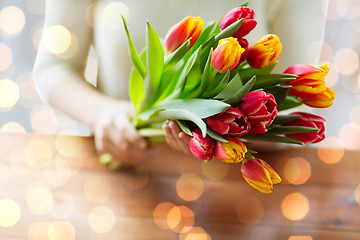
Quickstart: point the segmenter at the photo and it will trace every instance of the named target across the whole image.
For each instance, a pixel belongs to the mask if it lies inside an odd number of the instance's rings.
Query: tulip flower
[[[281,42],[277,36],[272,34],[268,34],[259,39],[250,46],[248,51],[247,60],[247,61],[251,67],[260,69],[265,68],[275,63],[280,55],[282,48]]]
[[[230,108],[223,112],[219,114],[210,117],[206,119],[206,123],[208,124],[211,129],[220,134],[224,135],[228,135],[239,136],[247,134],[250,130],[250,123],[249,123],[246,115],[238,109],[231,107]]]
[[[216,141],[214,151],[214,156],[218,159],[224,162],[229,163],[236,163],[240,162],[244,160],[247,149],[243,142],[236,138],[228,136],[223,137],[229,142],[223,143],[225,142]]]
[[[250,185],[251,186],[257,190],[263,193],[271,193],[273,188],[273,185],[281,182],[281,179],[279,175],[264,161],[260,159],[247,159],[243,164],[241,171],[244,178]]]
[[[194,135],[190,138],[190,142],[189,144],[190,150],[194,156],[198,158],[206,161],[210,161],[213,158],[214,154],[214,140],[210,137],[207,135],[204,139],[200,130],[201,129],[196,129],[192,132],[193,134]]]
[[[220,40],[217,47],[214,51],[211,57],[211,62],[214,69],[221,73],[225,73],[225,72],[233,70],[238,65],[240,61],[241,55],[244,51],[244,50],[240,45],[236,38],[230,37]]]
[[[286,134],[285,136],[293,138],[298,140],[304,143],[305,144],[310,144],[317,143],[321,141],[325,138],[325,119],[319,116],[313,114],[300,112],[294,112],[296,113],[291,113],[291,115],[297,115],[301,117],[298,119],[293,120],[285,124],[282,125],[287,126],[301,126],[315,128],[319,129],[319,131],[315,132],[308,132],[300,133]]]
[[[185,18],[180,22],[170,28],[165,37],[164,42],[166,48],[168,52],[172,52],[182,45],[184,43],[189,39],[191,38],[190,43],[190,47],[192,47],[195,43],[199,37],[202,32],[204,26],[204,22],[203,21],[200,17],[195,17],[189,16]]]
[[[238,107],[240,110],[246,114],[250,123],[251,127],[250,133],[254,134],[263,133],[267,132],[267,127],[272,123],[277,115],[277,104],[275,98],[272,94],[261,91],[253,91],[248,93],[247,93],[240,103]]]
[[[243,21],[240,28],[239,27],[238,31],[232,36],[239,39],[243,37],[256,27],[257,23],[254,19],[255,15],[255,13],[253,9],[246,7],[238,7],[233,9],[224,15],[220,21],[219,26],[221,30],[223,30],[230,25],[235,22],[243,18]]]
[[[248,43],[247,39],[243,38],[239,38],[241,39],[238,39],[238,41],[242,49],[243,47],[244,51],[241,55],[240,62],[240,63],[244,61],[247,58],[248,52],[249,43]]]
[[[325,87],[325,78],[329,70],[328,66],[327,64],[317,67],[312,65],[306,64],[295,64],[286,69],[284,72],[285,73],[297,75],[296,79],[285,83],[293,87],[289,90],[289,94],[295,96],[299,97],[302,102],[307,105],[312,107],[323,108],[328,107],[332,105],[335,98],[335,93],[332,89]]]

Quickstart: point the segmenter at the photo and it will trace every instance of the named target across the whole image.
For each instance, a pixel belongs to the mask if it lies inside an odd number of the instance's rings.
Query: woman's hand
[[[176,122],[172,121],[171,122],[164,124],[163,127],[165,134],[166,141],[171,148],[177,151],[178,151],[182,152],[186,154],[190,154],[189,144],[190,140],[190,136],[189,136],[182,131]]]
[[[132,116],[132,108],[131,103],[120,101],[114,106],[113,104],[103,110],[99,117],[95,122],[94,130],[96,150],[100,153],[107,153],[111,155],[113,159],[121,163],[125,163],[133,165],[141,163],[153,157],[156,152],[147,149],[147,141],[140,136],[130,121],[130,117]]]

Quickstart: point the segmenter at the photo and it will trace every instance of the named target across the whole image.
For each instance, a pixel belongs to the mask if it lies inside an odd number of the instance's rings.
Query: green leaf
[[[295,120],[300,118],[300,116],[298,115],[277,115],[275,119],[272,124],[273,125],[279,125]]]
[[[133,67],[130,74],[129,87],[129,97],[134,107],[136,113],[138,113],[140,109],[140,105],[142,100],[143,100],[145,94],[145,90],[144,81],[143,79],[137,70]],[[140,54],[140,58],[142,62],[146,64],[146,51],[144,48],[143,50]]]
[[[190,136],[194,136],[193,135],[186,121],[176,120],[177,123],[181,130],[185,133]]]
[[[215,37],[215,43],[217,46],[218,41],[224,38],[227,38],[233,36],[238,30],[240,28],[243,21],[243,19],[241,19],[233,23],[226,28],[217,35]],[[213,47],[215,47],[214,45]]]
[[[211,52],[210,50],[207,61],[202,74],[200,86],[196,95],[194,96],[197,97],[202,96],[202,95],[206,90],[207,86],[209,86],[210,82],[212,82],[214,75],[215,70],[211,64],[211,56],[213,51],[211,48]]]
[[[158,91],[161,84],[161,79],[163,71],[164,59],[164,53],[162,45],[159,37],[155,30],[152,27],[149,22],[147,22],[146,41],[147,63],[146,61],[147,71],[145,81],[145,97],[142,103],[142,109],[149,108],[156,100],[158,96]]]
[[[275,86],[267,88],[264,91],[268,93],[271,93],[275,98],[277,103],[280,104],[286,99],[288,92],[291,87],[292,86]]]
[[[257,80],[255,84],[254,85],[253,89],[265,88],[273,86],[296,79],[296,75],[288,74],[256,74]]]
[[[304,145],[302,142],[296,139],[291,138],[282,136],[268,134],[264,133],[266,134],[249,134],[239,137],[237,137],[241,140],[259,141],[272,142],[277,142],[293,144]]]
[[[265,68],[261,69],[257,69],[250,67],[247,63],[245,66],[245,63],[243,68],[238,69],[238,71],[243,82],[245,82],[252,78],[254,75],[269,74],[270,74],[275,66],[276,66],[277,62]]]
[[[161,103],[155,108],[160,109],[183,109],[192,112],[201,118],[206,118],[213,115],[220,113],[226,110],[231,106],[223,102],[217,100],[205,99],[175,99],[162,103]]]
[[[231,97],[227,99],[222,100],[234,107],[237,106],[244,97],[250,90],[254,84],[256,80],[256,78],[255,76],[251,78],[243,87],[239,88],[237,92]]]
[[[142,78],[145,78],[146,74],[146,70],[145,67],[140,59],[140,58],[136,50],[135,46],[132,41],[128,28],[127,23],[123,15],[121,15],[123,21],[124,29],[125,29],[128,41],[129,53],[132,61],[137,71],[138,71]]]
[[[243,87],[243,84],[241,79],[240,78],[239,74],[236,74],[234,77],[222,91],[216,96],[215,95],[215,99],[229,99],[235,95],[238,91],[239,89]]]
[[[270,134],[286,134],[297,133],[312,132],[316,132],[320,130],[316,128],[315,128],[300,126],[278,126],[280,127],[275,127],[270,129],[267,133]]]
[[[191,121],[200,128],[203,137],[206,137],[207,127],[204,121],[199,117],[195,114],[191,112],[184,109],[168,109],[166,110],[162,110],[157,113],[153,118],[155,121],[168,120],[187,120]]]
[[[172,53],[165,57],[164,64],[164,68],[165,70],[169,68],[170,68],[176,64],[182,59],[189,49],[190,47],[190,39],[184,43]]]
[[[212,89],[208,89],[204,94],[203,97],[206,98],[212,98],[220,93],[226,87],[229,80],[230,72],[231,71],[227,71],[226,73],[221,80],[217,85],[216,87]]]
[[[225,142],[229,142],[219,134],[212,130],[213,129],[207,128],[207,133],[212,139],[222,142],[227,143]]]
[[[184,91],[183,96],[187,98],[192,98],[197,95],[197,90],[199,87],[201,79],[201,72],[199,56],[200,56],[201,47],[197,50],[197,55],[196,53],[195,58],[190,68],[186,77],[186,81],[184,87]]]
[[[297,107],[302,105],[302,101],[301,103],[298,98],[291,96],[287,96],[284,101],[279,105],[281,106],[278,106],[278,111],[281,111]]]

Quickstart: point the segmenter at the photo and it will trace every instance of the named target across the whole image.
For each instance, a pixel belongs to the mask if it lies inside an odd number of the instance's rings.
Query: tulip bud
[[[286,69],[284,73],[297,75],[296,79],[285,83],[293,87],[289,90],[289,94],[295,96],[299,97],[302,102],[307,105],[312,107],[323,108],[328,107],[332,105],[335,98],[335,93],[332,89],[325,87],[325,77],[328,73],[329,69],[327,64],[319,67],[307,64],[295,64]]]
[[[203,21],[200,17],[195,17],[189,16],[185,18],[180,22],[170,28],[165,37],[164,42],[166,48],[168,52],[172,52],[182,45],[184,43],[190,38],[191,38],[190,43],[190,47],[192,47],[195,43],[199,37],[202,32],[204,26],[204,22]]]
[[[273,188],[273,184],[276,184],[281,182],[281,178],[280,177],[267,163],[260,159],[247,159],[243,164],[241,171],[244,178],[249,184],[251,186],[257,190],[264,193],[271,193]]]
[[[267,127],[272,123],[277,115],[277,104],[275,98],[272,94],[261,91],[253,91],[248,93],[247,93],[240,103],[238,108],[247,115],[248,119],[250,123],[251,127],[250,133],[254,134],[263,133],[267,132]]]
[[[242,49],[243,47],[244,51],[241,55],[240,62],[240,63],[244,61],[247,57],[248,53],[249,44],[247,40],[248,39],[243,38],[239,38],[241,39],[238,39],[238,41]]]
[[[212,130],[220,134],[224,135],[228,135],[239,136],[247,134],[250,130],[250,123],[249,123],[246,115],[238,109],[231,107],[225,111],[214,116],[212,116],[206,119],[206,122]]]
[[[247,56],[247,61],[251,67],[262,69],[260,68],[265,68],[275,63],[280,55],[282,48],[281,42],[277,36],[272,34],[268,34],[259,39],[249,47],[248,55]]]
[[[201,129],[196,129],[192,132],[193,134],[194,135],[190,138],[190,142],[189,144],[190,150],[194,156],[198,158],[206,161],[210,161],[213,157],[214,153],[214,140],[210,137],[207,135],[204,139],[200,130]]]
[[[230,25],[235,22],[243,18],[243,21],[240,28],[239,27],[238,31],[232,36],[239,39],[243,37],[256,27],[257,23],[254,19],[255,15],[255,13],[253,9],[246,7],[238,7],[233,9],[224,15],[220,21],[219,26],[221,30],[223,30]]]
[[[228,142],[224,143],[224,142],[217,141],[215,144],[214,152],[214,156],[218,159],[224,162],[229,163],[236,163],[240,162],[244,160],[247,149],[243,142],[236,138],[227,136],[229,137],[224,137]]]
[[[285,126],[301,126],[315,128],[319,129],[319,131],[315,132],[308,132],[300,133],[286,134],[285,136],[293,138],[298,140],[304,143],[305,144],[310,144],[317,143],[321,141],[325,138],[325,119],[319,116],[313,114],[300,112],[294,112],[296,113],[291,113],[291,115],[297,115],[301,117],[298,119],[293,120],[287,123],[283,124]]]
[[[241,55],[244,51],[244,50],[240,45],[236,38],[230,37],[220,40],[217,47],[214,51],[211,57],[211,62],[214,69],[221,73],[225,73],[225,72],[233,70],[238,65],[240,61]]]

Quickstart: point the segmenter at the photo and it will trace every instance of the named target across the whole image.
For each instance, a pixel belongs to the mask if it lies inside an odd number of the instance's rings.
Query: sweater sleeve
[[[44,102],[49,103],[52,91],[65,80],[71,78],[79,80],[85,80],[84,75],[88,55],[92,41],[92,29],[86,18],[86,13],[91,10],[90,5],[93,0],[46,0],[46,9],[44,25],[39,47],[33,70],[35,84],[40,95]]]

